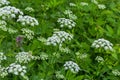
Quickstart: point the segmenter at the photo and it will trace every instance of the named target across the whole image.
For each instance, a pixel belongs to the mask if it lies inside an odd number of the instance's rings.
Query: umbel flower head
[[[71,72],[75,73],[79,72],[80,68],[75,62],[71,61],[66,61],[64,65],[65,70],[68,70],[68,68]]]
[[[7,58],[2,51],[1,53],[0,51],[0,64],[2,60],[6,60]]]
[[[20,15],[17,21],[18,22],[19,22],[23,25],[27,25],[34,26],[39,25],[38,19],[37,21],[34,17],[28,16],[24,16]]]
[[[69,27],[67,28],[71,29],[74,27],[75,27],[76,24],[73,20],[64,18],[58,18],[57,22],[59,23],[61,28],[65,27]]]
[[[4,78],[4,77],[8,75],[7,69],[4,67],[3,68],[0,64],[0,77]]]
[[[12,63],[12,65],[11,63],[9,67],[7,67],[8,73],[11,73],[15,75],[25,76],[26,70],[26,66],[21,66],[21,65],[16,63]]]
[[[10,4],[10,2],[6,0],[0,0],[0,7],[6,5]]]
[[[31,56],[33,55],[29,52],[20,52],[14,57],[16,57],[16,61],[20,63],[27,63],[31,61],[33,58],[34,60],[34,56]]]
[[[23,12],[16,8],[12,6],[6,6],[1,8],[0,9],[0,17],[2,17],[2,19],[6,20],[7,19],[16,18],[17,15],[23,15]]]
[[[62,43],[66,41],[67,40],[71,40],[73,37],[74,36],[64,31],[58,31],[54,32],[54,33],[50,38],[49,36],[46,42],[47,45],[51,45],[56,46],[58,44],[60,46],[62,46]]]
[[[25,10],[29,12],[34,12],[34,9],[31,7],[26,7]]]
[[[22,28],[21,30],[24,35],[24,37],[28,39],[29,40],[33,39],[34,37],[34,31],[31,30],[27,28]]]
[[[64,14],[68,16],[68,18],[72,20],[76,20],[77,18],[77,16],[73,14],[73,12],[72,11],[68,9],[69,10],[65,10],[64,13]]]
[[[96,40],[93,42],[91,47],[96,48],[96,49],[99,48],[103,48],[104,50],[108,50],[113,51],[113,47],[112,49],[113,45],[110,41],[109,41],[102,38],[97,40]]]
[[[4,31],[7,31],[7,26],[6,28],[7,23],[3,20],[0,20],[0,29]]]

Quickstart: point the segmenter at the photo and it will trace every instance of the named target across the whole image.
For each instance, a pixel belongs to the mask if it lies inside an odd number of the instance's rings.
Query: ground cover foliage
[[[120,78],[120,41],[120,0],[0,0],[0,80],[119,80]]]

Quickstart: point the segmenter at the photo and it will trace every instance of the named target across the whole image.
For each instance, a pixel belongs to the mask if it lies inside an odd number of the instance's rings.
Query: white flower
[[[120,71],[116,69],[111,71],[113,72],[112,73],[116,76],[120,76]]]
[[[64,53],[70,53],[72,51],[70,49],[66,47],[67,48],[59,47],[59,50]]]
[[[65,10],[64,13],[66,15],[70,18],[68,19],[75,20],[77,19],[77,16],[73,14],[74,13],[70,10]],[[70,24],[72,22],[67,22]],[[72,27],[71,28],[73,27],[70,25],[68,25]],[[60,25],[63,26],[65,25]],[[73,24],[72,23],[72,25],[73,25]]]
[[[46,39],[45,38],[40,36],[40,37],[37,38],[38,40],[44,43],[46,42]]]
[[[6,5],[10,4],[10,2],[6,0],[0,0],[0,7]]]
[[[95,3],[93,4],[97,4],[99,3],[95,0],[91,0],[91,2]]]
[[[16,18],[17,15],[23,15],[23,12],[16,8],[11,6],[6,6],[1,8],[0,9],[0,17],[2,17],[2,19],[3,19]]]
[[[105,9],[107,7],[103,4],[98,4],[98,8],[101,9]]]
[[[26,38],[30,40],[34,38],[34,32],[31,30],[27,28],[22,28],[21,30],[23,34],[24,34]]]
[[[47,60],[48,58],[48,54],[47,54],[43,52],[40,54],[40,59],[43,60]]]
[[[58,18],[57,22],[60,24],[60,27],[69,27],[67,28],[72,29],[74,27],[75,27],[76,24],[73,20],[64,18]]]
[[[22,63],[27,63],[31,61],[34,57],[33,55],[32,57],[32,54],[28,52],[19,52],[15,57],[17,62]]]
[[[2,60],[6,60],[7,58],[2,51],[1,53],[0,51],[0,64]]]
[[[74,3],[70,3],[68,4],[72,7],[75,7],[77,5]]]
[[[64,79],[65,78],[63,74],[62,75],[60,71],[56,71],[56,77],[59,79]]]
[[[66,61],[64,65],[65,70],[68,70],[68,68],[71,72],[75,73],[79,72],[80,68],[75,62],[71,61]]]
[[[51,45],[56,46],[57,45],[62,46],[62,43],[66,41],[67,40],[71,40],[73,37],[74,36],[64,31],[57,31],[53,33],[55,34],[52,35],[52,37],[48,37],[47,41],[46,42],[47,45]]]
[[[31,7],[26,7],[25,10],[29,12],[34,12],[34,9]]]
[[[80,5],[84,6],[88,6],[88,3],[84,2],[81,2]]]
[[[113,44],[107,40],[106,40],[102,38],[102,39],[95,40],[92,44],[92,47],[97,48],[104,48],[104,50],[108,50],[113,51],[113,47],[112,49]]]
[[[26,72],[26,67],[24,66],[20,66],[22,65],[15,63],[11,63],[13,64],[9,64],[11,65],[7,67],[8,73],[12,73],[16,75],[19,75],[24,76]]]
[[[98,62],[103,62],[105,60],[100,56],[98,56],[94,59]]]
[[[21,22],[22,25],[27,25],[34,26],[39,25],[38,19],[37,21],[34,17],[28,16],[24,16],[20,15],[17,21],[17,22]]]
[[[0,29],[4,31],[7,31],[7,26],[6,28],[7,23],[5,21],[1,20],[0,21]]]
[[[3,68],[0,64],[0,77],[4,78],[4,77],[8,75],[7,69],[4,67]]]
[[[17,33],[18,31],[19,30],[15,30],[11,28],[7,28],[8,32],[11,34]]]

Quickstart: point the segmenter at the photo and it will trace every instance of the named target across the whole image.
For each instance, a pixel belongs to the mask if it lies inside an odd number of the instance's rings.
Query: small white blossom
[[[32,54],[28,52],[19,52],[15,57],[17,62],[22,63],[27,63],[31,61],[33,58],[34,60],[34,56],[32,56]]]
[[[105,9],[107,7],[103,4],[98,4],[98,8],[101,9]]]
[[[53,37],[48,37],[48,38],[46,42],[47,45],[51,45],[56,46],[57,45],[61,46],[63,45],[61,44],[67,40],[71,40],[73,37],[74,36],[64,31],[56,31],[58,32],[53,32],[55,33],[51,36]]]
[[[24,66],[20,66],[22,65],[15,63],[13,63],[8,66],[10,67],[7,67],[8,73],[11,73],[16,75],[25,76],[25,74],[27,71],[26,72],[26,67]]]
[[[100,56],[98,56],[94,59],[98,62],[104,62],[104,59]]]
[[[84,6],[88,6],[88,3],[84,2],[81,2],[80,5]]]
[[[17,33],[19,31],[11,28],[7,28],[8,32],[11,34]]]
[[[79,72],[80,68],[75,62],[71,61],[66,61],[64,65],[65,70],[68,70],[68,68],[71,72],[75,73]]]
[[[21,30],[23,34],[24,34],[26,38],[30,40],[34,38],[34,32],[31,30],[27,28],[22,28]]]
[[[83,60],[88,57],[88,54],[84,53],[83,54],[79,52],[74,53],[76,54],[77,58],[83,59]]]
[[[17,21],[17,22],[21,22],[22,25],[27,25],[34,26],[39,25],[38,19],[37,21],[34,17],[28,16],[24,16],[20,15]]]
[[[106,40],[102,38],[102,39],[95,40],[92,44],[92,47],[97,48],[104,48],[104,50],[108,50],[113,51],[113,47],[112,49],[113,44],[107,40]]]
[[[69,3],[69,6],[74,7],[77,5],[74,3]]]
[[[65,78],[63,74],[62,75],[60,71],[56,71],[56,75],[57,79],[64,79]]]
[[[120,71],[116,69],[111,71],[113,72],[112,73],[116,76],[120,76]]]
[[[0,0],[0,7],[6,5],[10,4],[10,2],[6,0]]]
[[[88,57],[88,54],[84,53],[82,54],[80,54],[80,59],[84,59]]]
[[[68,47],[64,48],[63,47],[59,47],[59,50],[64,53],[70,53],[71,51]]]
[[[47,60],[48,58],[48,54],[47,54],[43,52],[40,54],[40,59],[43,60]]]
[[[3,68],[0,64],[0,77],[4,78],[4,77],[8,75],[7,69],[4,67]]]
[[[46,41],[47,40],[43,37],[38,37],[37,39],[42,42],[45,43]]]
[[[26,7],[25,10],[29,12],[34,12],[34,9],[31,7]]]
[[[2,51],[1,53],[0,51],[0,64],[2,60],[6,60],[7,58]]]
[[[74,13],[70,10],[65,10],[64,13],[66,15],[70,18],[68,19],[75,20],[77,19],[77,16],[73,14]]]
[[[91,0],[91,2],[95,3],[93,4],[97,4],[99,3],[95,0]]]
[[[0,29],[4,31],[7,31],[7,26],[6,28],[7,23],[5,21],[1,20],[0,21]]]
[[[11,18],[16,18],[17,15],[23,15],[23,12],[16,8],[11,6],[7,6],[0,8],[0,17],[2,17],[2,19],[6,19],[4,20]]]
[[[65,27],[69,27],[67,28],[71,29],[74,27],[75,27],[76,24],[73,20],[64,18],[58,18],[57,22],[59,23],[61,28]]]

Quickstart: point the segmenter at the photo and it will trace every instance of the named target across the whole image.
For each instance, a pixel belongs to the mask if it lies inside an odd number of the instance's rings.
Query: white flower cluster
[[[75,73],[79,72],[80,68],[75,62],[71,61],[66,61],[64,65],[65,70],[71,69],[69,70],[74,73]]]
[[[18,31],[11,28],[8,28],[6,27],[7,23],[5,21],[1,20],[0,21],[0,29],[7,32],[11,34],[17,33]]]
[[[6,6],[1,8],[0,9],[0,17],[2,17],[2,19],[3,19],[16,18],[17,15],[23,15],[23,12],[16,8],[11,6]]]
[[[40,59],[43,60],[47,60],[48,58],[48,54],[47,54],[43,52],[40,54]]]
[[[79,52],[74,53],[76,54],[77,58],[84,59],[88,57],[88,54],[84,53],[83,54]]]
[[[0,76],[3,78],[8,75],[7,69],[4,67],[3,68],[0,64]]]
[[[88,6],[88,3],[84,2],[81,2],[80,5],[84,6]]]
[[[107,7],[103,4],[98,4],[98,8],[101,9],[105,9]]]
[[[21,22],[22,25],[27,25],[34,26],[39,25],[38,21],[34,18],[30,16],[24,16],[20,15],[17,21],[17,22]]]
[[[97,4],[99,3],[95,0],[91,0],[91,2],[95,3],[93,4]]]
[[[26,67],[25,66],[21,66],[21,65],[16,63],[12,63],[12,65],[11,63],[9,67],[7,67],[8,73],[12,73],[16,75],[26,76],[25,75],[26,71]]]
[[[15,57],[17,62],[22,63],[27,63],[31,61],[33,58],[34,60],[34,56],[32,56],[32,54],[28,52],[19,52]]]
[[[120,76],[120,71],[116,69],[111,72],[116,76]]]
[[[64,31],[57,31],[56,33],[55,31],[52,37],[48,37],[47,41],[46,42],[47,45],[52,45],[56,46],[58,44],[60,46],[62,46],[62,43],[66,41],[67,40],[71,40],[73,37],[74,36]]]
[[[7,28],[8,32],[11,34],[17,33],[19,31],[11,28]]]
[[[4,31],[7,31],[7,26],[6,28],[7,23],[5,21],[1,20],[0,21],[0,29]]]
[[[75,27],[76,24],[73,20],[64,18],[58,18],[57,22],[59,23],[61,28],[65,27],[69,27],[67,28],[71,29],[74,27]]]
[[[56,78],[59,79],[64,79],[65,78],[63,74],[62,75],[60,71],[56,71],[55,74],[56,72]]]
[[[107,7],[103,4],[99,4],[96,0],[92,0],[90,1],[97,5],[99,9],[105,9]]]
[[[70,10],[65,10],[64,13],[66,15],[70,18],[68,19],[75,20],[77,19],[77,16],[73,14],[74,13]]]
[[[45,38],[40,36],[40,37],[37,38],[39,41],[45,43],[46,41],[46,39]]]
[[[0,64],[2,60],[6,60],[7,58],[2,51],[1,53],[0,51]]]
[[[94,59],[98,62],[104,62],[104,61],[103,57],[99,56],[98,56]]]
[[[24,34],[26,38],[30,40],[33,39],[34,35],[34,32],[31,30],[27,28],[22,28],[21,30],[23,34]]]
[[[113,51],[113,47],[112,49],[113,44],[107,40],[106,40],[102,38],[97,40],[96,40],[92,43],[92,47],[97,48],[104,48],[104,50],[108,50]]]
[[[6,0],[0,0],[0,7],[6,5],[10,4],[10,2]]]
[[[29,12],[34,12],[34,9],[31,7],[26,7],[25,10]]]
[[[59,47],[59,50],[64,53],[70,53],[71,51],[68,47],[64,48],[63,47]]]
[[[74,3],[69,3],[69,6],[74,7],[77,5]]]

